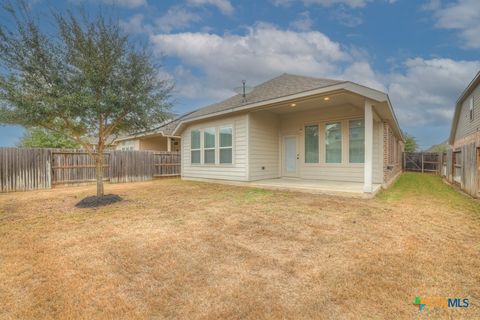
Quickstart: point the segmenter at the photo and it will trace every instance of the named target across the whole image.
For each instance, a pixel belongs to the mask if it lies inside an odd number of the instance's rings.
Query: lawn
[[[0,195],[0,319],[134,318],[235,319],[375,319],[480,318],[480,204],[446,186],[438,177],[418,174],[404,174],[392,188],[370,200],[274,191],[169,179],[140,183],[106,185],[106,191],[121,195],[125,201],[99,209],[80,209],[73,207],[81,198],[94,193],[94,186],[89,186]],[[470,308],[459,310],[432,309],[420,312],[412,303],[416,296],[468,297]]]

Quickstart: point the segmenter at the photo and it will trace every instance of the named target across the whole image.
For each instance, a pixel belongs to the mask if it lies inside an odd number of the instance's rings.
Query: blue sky
[[[425,148],[446,139],[449,133],[454,104],[460,93],[480,69],[480,0],[441,1],[437,0],[413,1],[399,0],[284,0],[250,1],[208,0],[160,1],[144,0],[103,0],[101,5],[92,0],[51,1],[37,0],[32,2],[33,10],[45,14],[48,6],[74,9],[84,6],[93,14],[99,9],[119,20],[124,31],[130,34],[133,40],[147,45],[163,65],[163,75],[175,82],[174,111],[182,113],[225,98],[233,94],[232,88],[238,86],[243,78],[252,86],[285,72],[320,77],[350,80],[385,91],[390,97],[403,130],[417,137],[421,146]],[[0,127],[0,145],[15,145],[22,132],[22,127]]]

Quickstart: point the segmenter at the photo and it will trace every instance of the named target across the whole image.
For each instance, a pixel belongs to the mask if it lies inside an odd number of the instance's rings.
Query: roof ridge
[[[341,83],[346,81],[321,78],[317,78],[309,76],[297,75],[286,73],[282,73],[282,74],[254,86],[252,92],[246,95],[249,103],[256,102],[267,101],[271,99],[291,95],[297,93],[308,91]],[[217,102],[193,110],[188,114],[183,115],[182,117],[190,118],[201,115],[205,115],[223,110],[227,110],[245,103],[241,94],[235,94]]]
[[[314,76],[301,75],[289,73],[284,73],[281,75],[286,75],[298,77],[309,79],[322,80],[330,81],[335,82],[344,82],[344,80],[335,79],[327,78],[314,77]]]

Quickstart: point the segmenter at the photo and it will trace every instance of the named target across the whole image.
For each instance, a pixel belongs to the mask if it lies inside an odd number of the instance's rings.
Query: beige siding
[[[167,151],[167,137],[159,136],[155,137],[153,137],[140,139],[140,150],[162,151]]]
[[[145,138],[140,139],[140,150],[163,151],[168,151],[168,138],[163,136],[157,136],[153,137]],[[177,152],[181,151],[181,143],[180,139],[176,138],[171,138],[171,151],[173,151]]]
[[[476,132],[480,129],[480,86],[477,86],[473,91],[462,104],[459,117],[457,128],[455,136],[455,141],[463,137]],[[474,99],[473,120],[470,120],[469,110],[470,108],[470,102],[472,95]]]
[[[219,120],[213,120],[201,122],[190,126],[185,129],[182,134],[182,177],[186,178],[209,179],[216,179],[244,181],[248,180],[248,172],[247,119],[247,115],[227,117]],[[191,155],[190,144],[191,130],[196,129],[202,129],[210,127],[218,127],[228,125],[233,126],[233,164],[213,164],[209,165],[201,164],[191,164],[190,155]],[[218,138],[216,143],[218,147]],[[216,157],[218,160],[218,151]]]
[[[308,179],[318,179],[344,181],[363,182],[364,178],[364,164],[350,164],[348,157],[349,148],[348,143],[348,121],[351,119],[360,119],[364,117],[363,110],[348,105],[331,108],[305,112],[289,113],[281,116],[281,135],[296,135],[299,148],[300,158],[298,162],[299,168],[298,177]],[[337,164],[325,163],[325,125],[329,122],[341,122],[342,128],[342,163]],[[320,131],[319,136],[320,160],[318,164],[308,164],[304,163],[304,126],[310,124],[318,124]],[[374,143],[373,147],[374,157],[374,172],[373,183],[383,183],[383,167],[382,162],[383,153],[381,124],[375,121],[374,124]]]
[[[274,178],[279,177],[279,115],[267,111],[251,113],[249,119],[249,151],[250,157],[249,162],[250,168],[250,180],[256,180]]]
[[[134,139],[132,140],[128,140],[120,141],[115,147],[116,150],[136,150],[136,151],[140,150],[140,142],[138,139]]]

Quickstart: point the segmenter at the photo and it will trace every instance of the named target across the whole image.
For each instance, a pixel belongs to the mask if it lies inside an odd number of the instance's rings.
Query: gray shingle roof
[[[295,94],[324,87],[330,86],[344,81],[333,80],[288,74],[285,73],[281,75],[265,82],[255,86],[252,92],[246,95],[247,102],[245,103],[241,94],[238,94],[220,102],[206,106],[190,113],[182,118],[182,120],[192,119],[198,117],[234,108],[242,105],[260,102]]]

